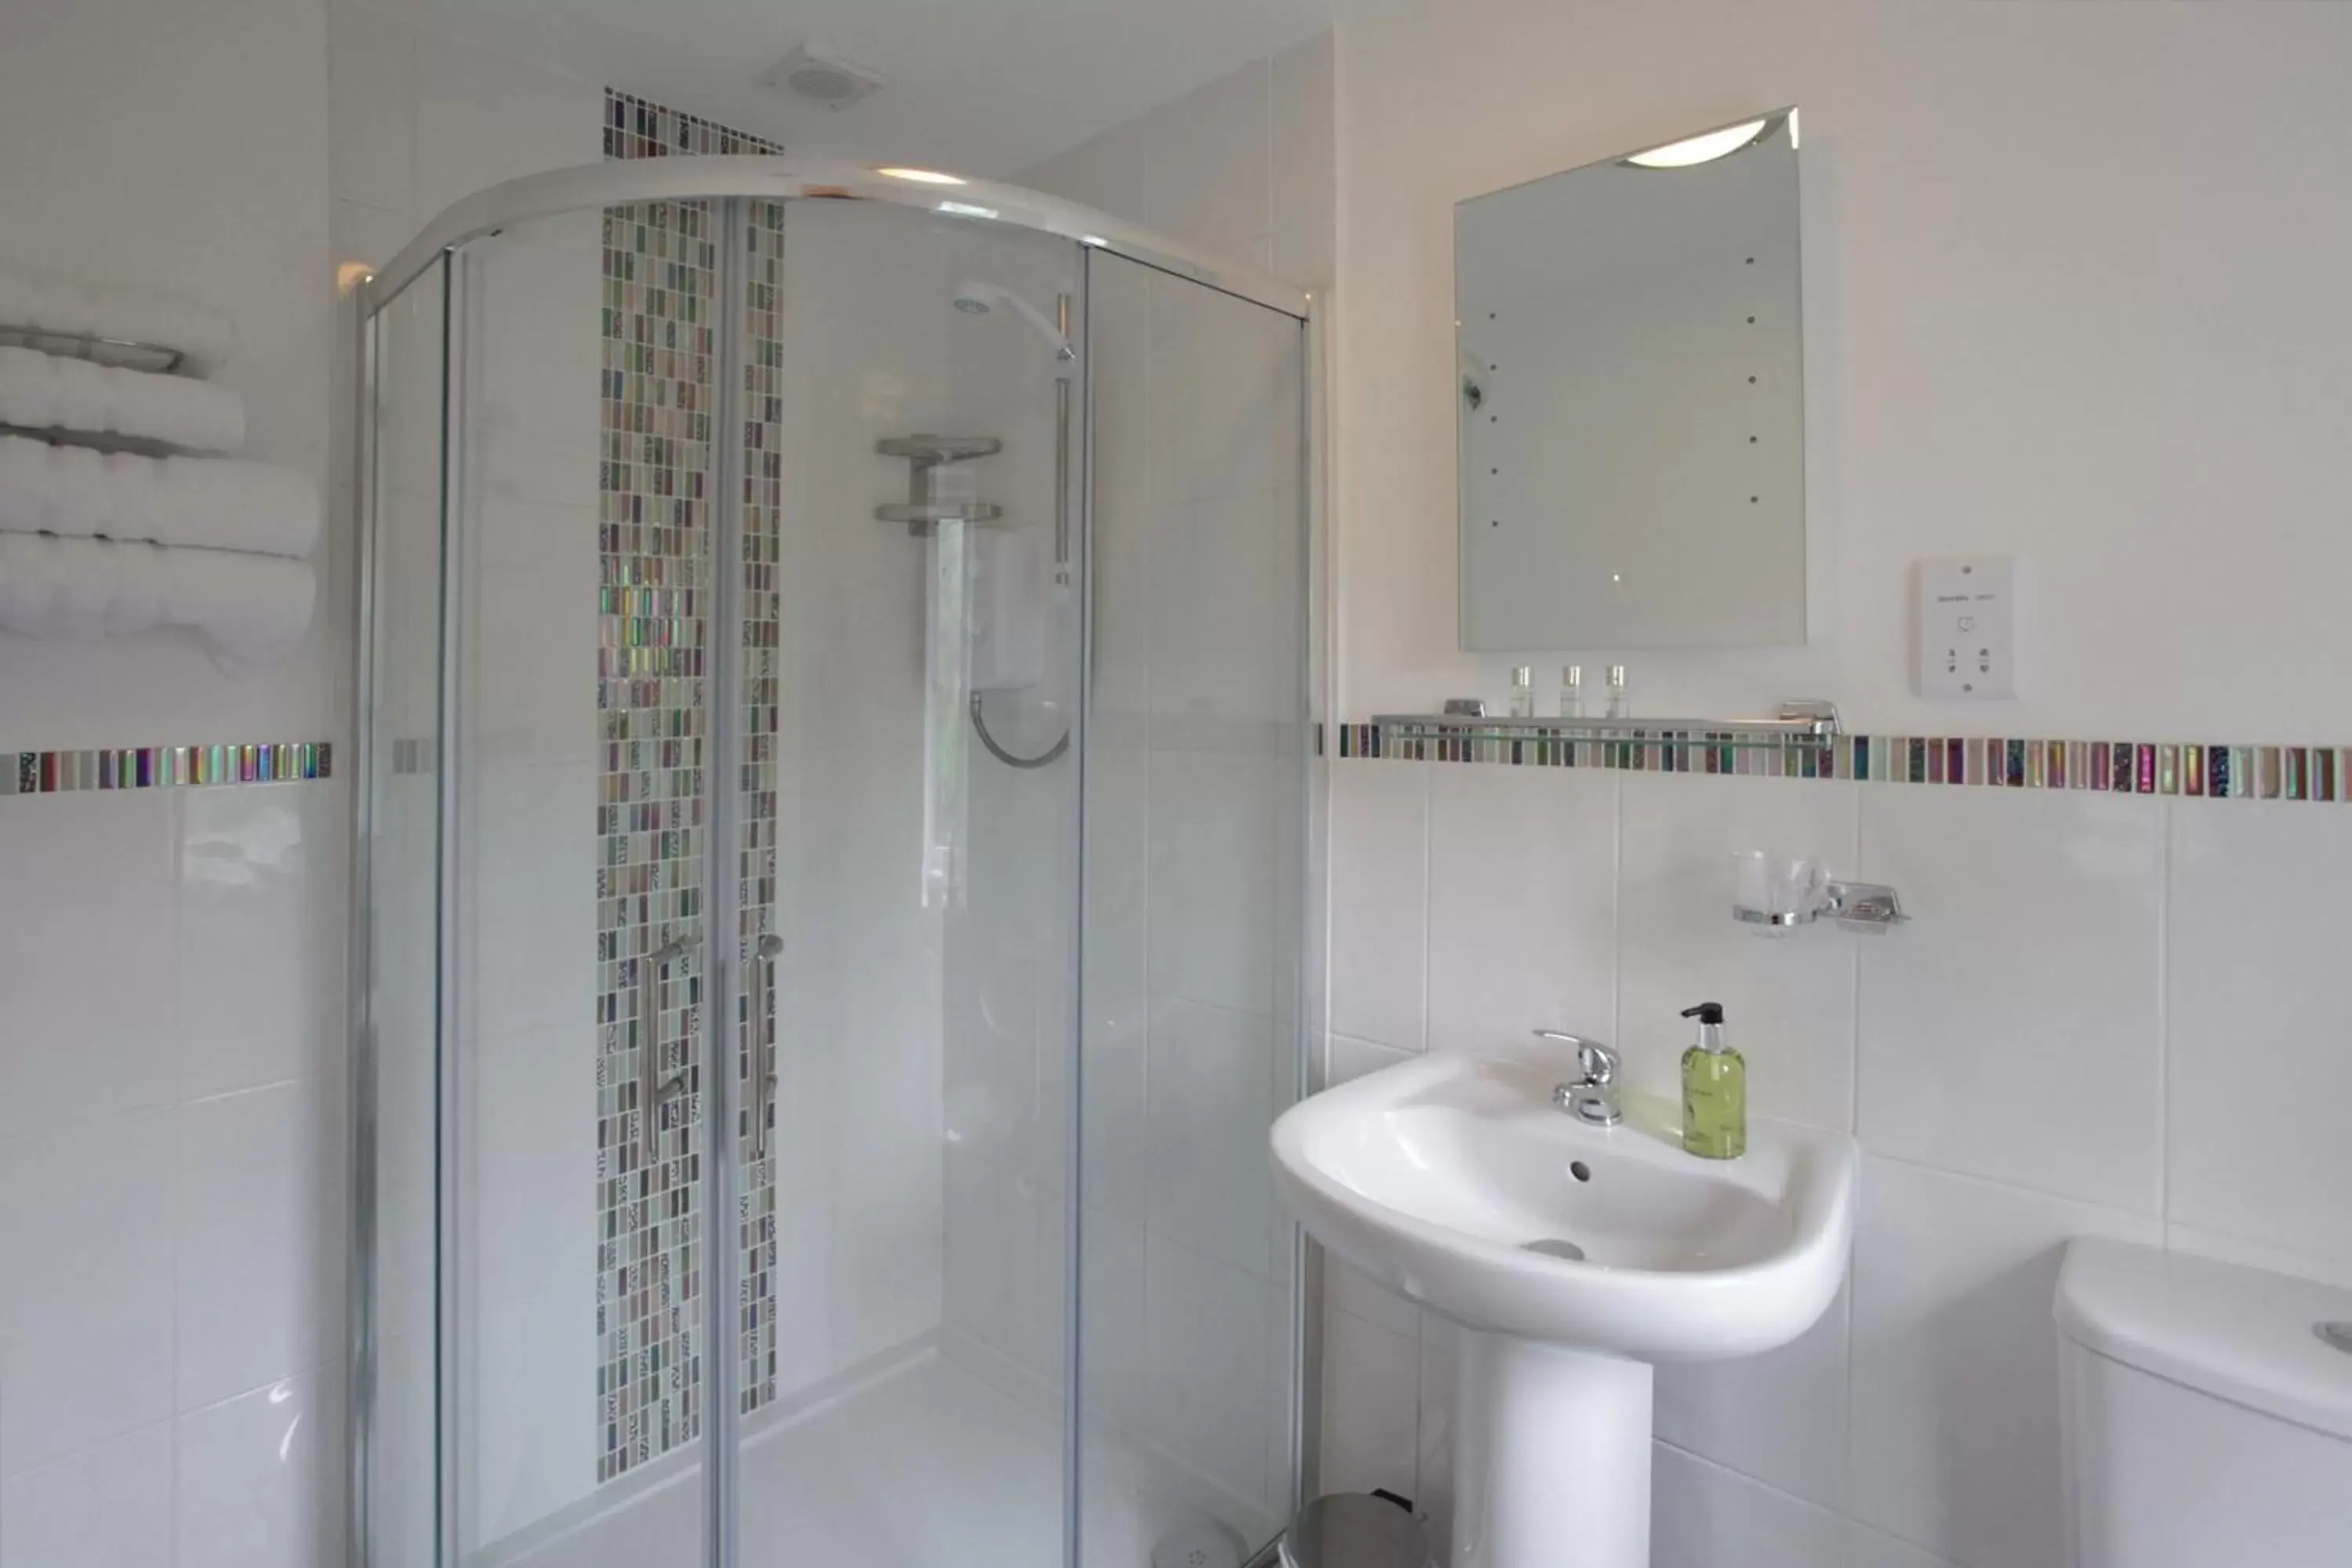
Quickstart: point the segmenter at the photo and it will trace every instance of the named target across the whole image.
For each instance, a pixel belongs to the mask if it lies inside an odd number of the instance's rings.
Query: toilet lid
[[[2286,1420],[2352,1440],[2352,1290],[2182,1254],[2097,1238],[2078,1238],[2069,1246],[2057,1289],[2056,1315],[2061,1331],[2077,1343],[2116,1361]]]

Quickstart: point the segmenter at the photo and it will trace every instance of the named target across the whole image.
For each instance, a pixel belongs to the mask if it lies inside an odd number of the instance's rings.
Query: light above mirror
[[[1634,166],[1657,169],[1683,168],[1706,163],[1740,152],[1759,141],[1771,123],[1770,118],[1761,118],[1690,137],[1627,156],[1622,162]]]

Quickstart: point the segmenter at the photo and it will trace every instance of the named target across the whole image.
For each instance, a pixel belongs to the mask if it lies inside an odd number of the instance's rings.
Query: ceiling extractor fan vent
[[[882,74],[836,56],[820,53],[803,44],[761,77],[762,83],[827,109],[838,110],[862,100],[886,85]]]

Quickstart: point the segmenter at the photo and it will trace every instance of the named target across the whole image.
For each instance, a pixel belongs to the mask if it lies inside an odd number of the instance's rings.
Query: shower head
[[[1076,359],[1075,349],[1055,323],[1026,300],[1003,286],[982,280],[968,280],[956,286],[952,302],[959,311],[983,316],[1001,305],[1007,307],[1046,337],[1055,347],[1056,359],[1066,362]]]

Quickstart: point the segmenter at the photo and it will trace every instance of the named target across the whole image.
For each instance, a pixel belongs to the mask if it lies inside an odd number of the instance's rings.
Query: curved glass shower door
[[[698,196],[658,199],[521,218],[457,241],[373,313],[357,1374],[358,1546],[367,1568],[766,1568],[838,1561],[884,1568],[1012,1568],[1246,1560],[1290,1513],[1298,1476],[1297,1248],[1263,1159],[1265,1127],[1298,1088],[1308,766],[1300,320],[971,204]]]
[[[752,1119],[754,1205],[773,1206],[750,1281],[772,1307],[772,1330],[745,1368],[736,1489],[740,1562],[763,1568],[811,1563],[1035,1566],[1061,1559],[1066,1510],[1066,1111],[1044,1101],[1042,1056],[1068,1031],[1076,915],[1077,542],[1056,498],[1076,493],[1082,398],[1077,247],[1067,240],[870,204],[807,202],[747,208],[746,438],[761,458],[746,512],[747,575],[755,579],[745,716],[766,833],[751,850],[775,932],[772,1125]]]

